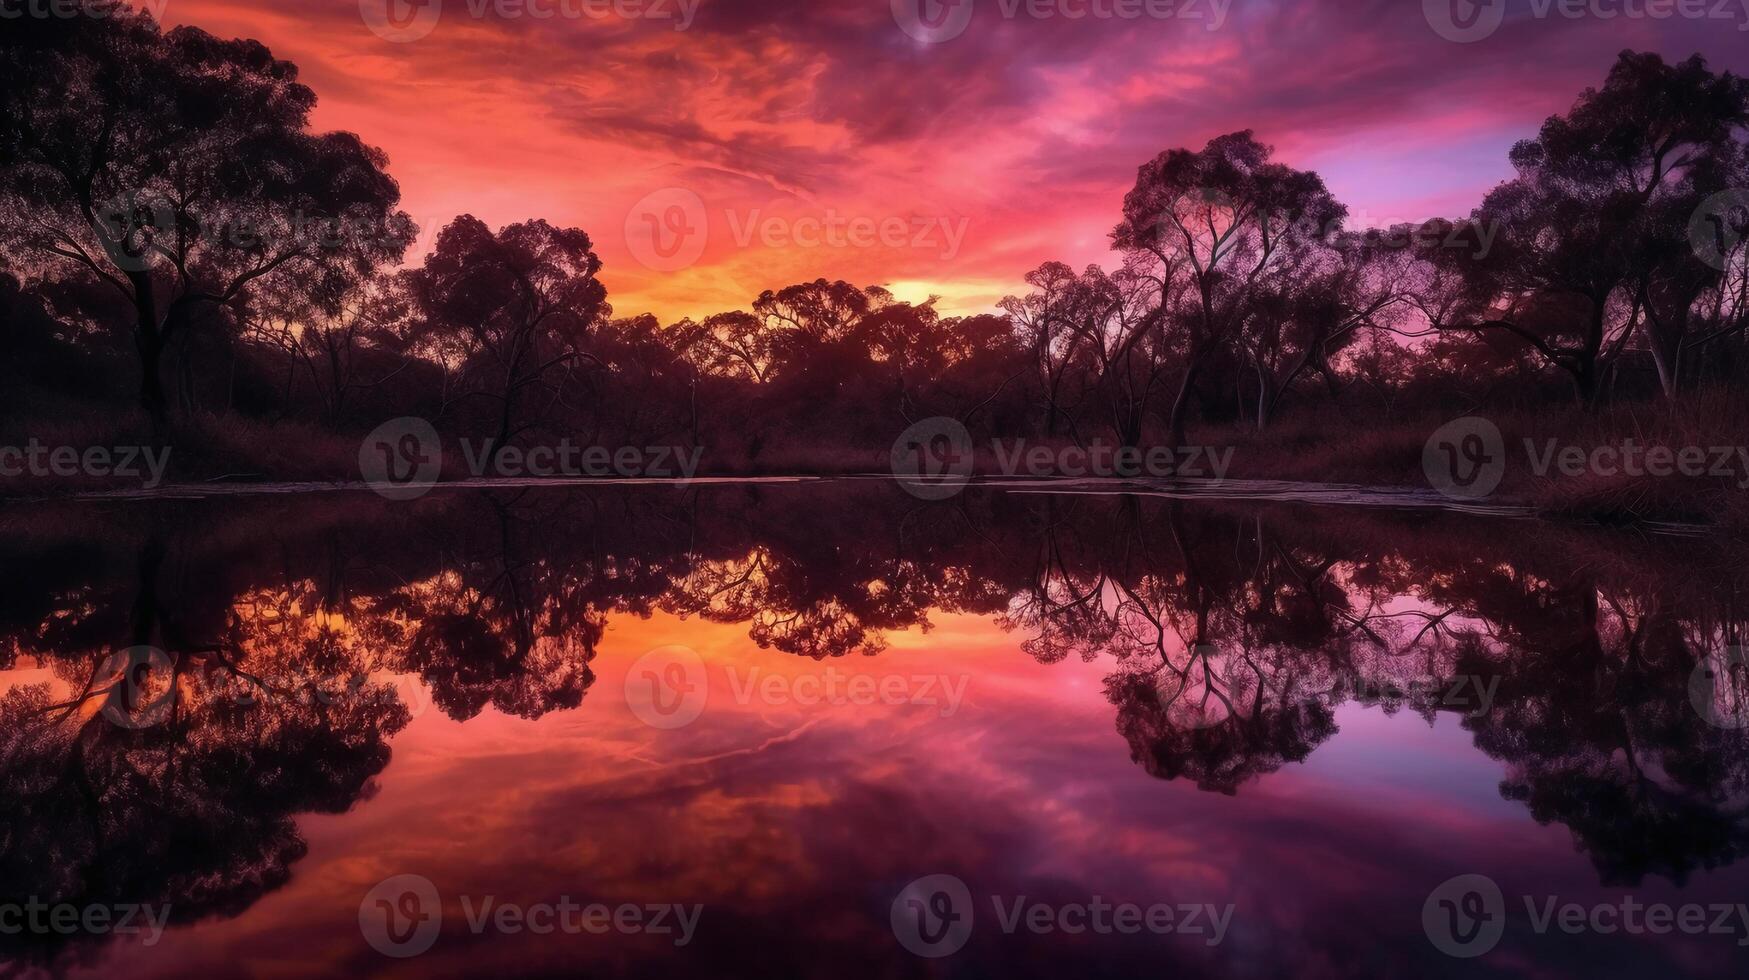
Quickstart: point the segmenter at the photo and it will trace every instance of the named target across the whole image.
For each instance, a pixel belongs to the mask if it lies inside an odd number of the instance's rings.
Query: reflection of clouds
[[[348,780],[322,785],[314,803],[288,795],[266,838],[298,871],[238,921],[197,927],[199,946],[368,968],[347,946],[313,949],[295,939],[350,929],[362,890],[392,874],[424,873],[448,896],[706,903],[703,955],[785,972],[770,950],[881,965],[892,890],[924,874],[956,874],[978,892],[1047,900],[1236,901],[1241,907],[1226,955],[1276,965],[1286,950],[1310,962],[1418,964],[1419,923],[1403,948],[1368,937],[1461,867],[1566,876],[1578,896],[1604,873],[1647,881],[1734,858],[1742,747],[1696,721],[1685,683],[1695,653],[1724,638],[1718,590],[1680,562],[1677,574],[1564,569],[1570,551],[1510,548],[1432,527],[1406,538],[1388,518],[1307,526],[1174,508],[1085,501],[1061,528],[1060,578],[1044,581],[1016,557],[1037,546],[1037,509],[975,527],[915,526],[898,554],[885,549],[879,506],[817,508],[868,519],[827,529],[759,494],[761,525],[727,506],[719,523],[630,519],[609,494],[553,498],[601,507],[575,526],[531,505],[528,519],[494,521],[485,497],[460,498],[439,557],[399,546],[393,575],[299,579],[293,557],[266,573],[247,560],[225,588],[198,588],[162,605],[180,621],[195,608],[246,653],[237,664],[274,678],[340,665],[369,679],[381,717],[248,728],[267,742],[234,744],[246,716],[224,714],[190,740],[202,753],[218,747],[227,792],[257,791],[262,757],[288,773],[331,779],[330,758],[348,758]],[[790,690],[830,669],[877,676],[962,675],[969,680],[961,711],[907,703],[815,704],[789,697],[736,699],[725,675],[756,670]],[[710,708],[685,729],[652,733],[625,702],[624,674],[647,652],[679,642],[714,671]],[[1157,701],[1156,673],[1193,662],[1197,642],[1241,711],[1212,727],[1189,727]],[[41,622],[75,638],[113,628],[153,578],[122,585],[96,579],[102,599],[37,615],[29,589],[7,606],[29,648]],[[485,622],[429,649],[420,676],[455,695],[414,719],[387,761],[407,637],[474,613]],[[453,924],[449,945],[472,972],[528,970],[577,951],[527,936],[469,945]],[[820,610],[851,610],[884,648],[876,658],[813,642],[757,644]],[[1503,672],[1496,713],[1457,724],[1412,679]],[[980,952],[979,968],[1037,969],[1070,947],[1025,939]],[[1043,664],[1020,648],[1063,607],[1075,610],[1058,638],[1085,654]],[[40,586],[128,567],[123,561],[45,562],[23,553]],[[549,697],[582,669],[604,675],[575,711]],[[174,937],[165,972],[209,955]],[[585,962],[644,953],[599,942],[581,951]],[[292,541],[290,552],[335,568],[347,558]],[[1456,608],[1447,632],[1415,639],[1429,617]],[[1381,693],[1355,698],[1333,684],[1346,677]],[[174,564],[218,569],[193,549]],[[84,648],[56,643],[62,669]],[[1113,964],[1160,948],[1105,952]],[[1720,888],[1741,883],[1742,868],[1718,873]],[[351,809],[341,821],[302,814]],[[380,550],[360,534],[357,554]]]
[[[618,674],[643,649],[683,642],[711,660],[802,674],[821,665],[752,648],[737,627],[658,617],[615,624],[595,664],[604,676],[584,709],[524,722],[490,710],[462,725],[432,712],[405,731],[375,799],[342,820],[304,820],[312,852],[288,887],[241,919],[169,938],[162,954],[138,966],[168,976],[210,957],[280,955],[294,961],[322,958],[337,970],[381,968],[343,942],[316,946],[301,938],[328,933],[368,885],[392,873],[425,873],[450,901],[445,969],[481,973],[610,962],[621,955],[660,965],[673,951],[623,938],[500,936],[466,943],[455,894],[494,894],[502,901],[697,901],[706,905],[694,959],[664,965],[681,974],[700,963],[824,956],[871,967],[893,962],[882,892],[924,873],[955,872],[979,896],[1028,894],[1032,899],[1237,902],[1229,941],[1205,964],[1195,943],[1097,949],[1101,962],[1168,963],[1185,976],[1231,972],[1235,963],[1299,963],[1306,976],[1335,976],[1359,958],[1405,970],[1429,962],[1417,925],[1391,926],[1450,866],[1509,869],[1534,880],[1563,880],[1575,896],[1591,885],[1582,860],[1509,807],[1462,812],[1446,799],[1494,799],[1498,769],[1487,764],[1445,776],[1440,792],[1361,793],[1315,756],[1233,799],[1143,778],[1112,746],[1110,707],[1098,684],[1110,663],[1038,665],[1015,650],[1015,638],[972,616],[942,617],[949,644],[901,633],[885,656],[899,672],[948,661],[978,678],[969,709],[948,719],[900,707],[819,707],[774,719],[763,706],[715,705],[695,726],[655,739],[615,698]],[[1409,764],[1445,753],[1475,758],[1468,732],[1402,717],[1348,734],[1350,766]],[[1022,936],[976,949],[1019,970],[1065,960],[1065,947]],[[641,745],[653,766],[629,763],[622,750]]]

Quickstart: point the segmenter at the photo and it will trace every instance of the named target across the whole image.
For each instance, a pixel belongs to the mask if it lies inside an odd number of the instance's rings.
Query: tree
[[[1273,149],[1257,141],[1249,130],[1215,138],[1203,150],[1171,149],[1140,167],[1136,183],[1123,200],[1123,218],[1112,234],[1114,248],[1152,264],[1161,307],[1184,332],[1184,375],[1168,416],[1173,444],[1184,444],[1188,407],[1196,395],[1198,379],[1218,355],[1233,351],[1239,331],[1261,293],[1293,273],[1296,252],[1339,228],[1347,210],[1328,193],[1320,176],[1272,161]],[[1179,305],[1180,277],[1188,277],[1187,301]]]
[[[1740,151],[1734,132],[1749,122],[1749,83],[1728,73],[1714,75],[1699,56],[1668,66],[1657,54],[1623,51],[1601,89],[1586,89],[1568,115],[1549,117],[1537,138],[1517,143],[1510,156],[1518,176],[1492,191],[1474,214],[1475,221],[1502,229],[1498,244],[1484,260],[1470,264],[1468,314],[1450,328],[1469,332],[1500,331],[1512,334],[1570,377],[1577,401],[1588,407],[1596,403],[1602,376],[1643,323],[1666,392],[1674,396],[1690,306],[1712,279],[1689,245],[1687,219],[1705,198],[1728,187],[1730,167]]]
[[[386,157],[351,134],[310,132],[314,94],[298,81],[298,69],[253,40],[224,41],[189,26],[163,32],[149,15],[100,0],[79,1],[108,8],[101,16],[29,17],[12,10],[0,52],[0,211],[15,243],[35,258],[34,277],[71,273],[102,283],[123,297],[141,372],[140,405],[156,420],[168,411],[160,366],[170,344],[194,325],[216,321],[234,326],[233,306],[273,279],[295,277],[301,291],[319,303],[333,303],[381,264],[400,260],[415,231],[398,205],[400,189],[385,171]]]
[[[477,218],[463,215],[444,228],[423,267],[404,274],[415,321],[413,329],[420,341],[454,359],[466,386],[462,397],[478,396],[497,403],[494,457],[535,422],[525,421],[522,403],[527,393],[538,389],[555,401],[560,395],[551,373],[586,356],[581,349],[587,332],[612,313],[597,275],[602,265],[586,232],[557,227],[540,219],[508,226],[495,234]]]
[[[1061,390],[1061,374],[1077,363],[1087,372],[1087,385],[1103,397],[1108,423],[1123,447],[1140,446],[1143,427],[1168,356],[1163,326],[1167,307],[1160,300],[1159,280],[1131,261],[1114,274],[1092,265],[1077,277],[1062,263],[1047,263],[1026,277],[1036,292],[1025,298],[1005,297],[1002,305],[1021,323],[1046,377],[1050,416],[1056,414],[1056,392]]]
[[[743,378],[762,385],[769,379],[774,363],[776,345],[773,330],[764,320],[743,310],[710,315],[702,323],[703,336],[701,341],[702,367],[708,372],[722,376]]]
[[[298,372],[308,373],[323,421],[332,430],[339,430],[346,416],[352,395],[379,387],[415,363],[390,328],[405,319],[404,296],[383,279],[371,279],[333,305],[311,302],[294,290],[266,297],[264,302],[250,305],[244,314],[251,339],[279,351],[287,358],[284,404],[289,409]]]

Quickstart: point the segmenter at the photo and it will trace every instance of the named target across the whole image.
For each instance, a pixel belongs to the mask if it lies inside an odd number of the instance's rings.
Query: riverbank
[[[958,472],[1001,479],[1137,478],[1156,486],[1196,486],[1198,495],[1218,495],[1224,483],[1240,498],[1269,483],[1267,493],[1336,490],[1384,501],[1410,499],[1503,509],[1612,526],[1671,523],[1749,531],[1749,404],[1735,396],[1709,393],[1675,409],[1643,406],[1588,412],[1556,408],[1458,415],[1441,412],[1384,420],[1331,410],[1290,414],[1261,433],[1252,426],[1197,427],[1178,451],[1155,446],[1125,460],[1110,443],[972,438],[973,451],[951,461]],[[159,429],[142,417],[123,414],[103,421],[19,426],[0,445],[0,497],[13,499],[246,484],[320,488],[362,484],[361,434],[332,432],[300,422],[269,422],[205,415],[176,420]],[[611,462],[616,447],[600,447],[606,468],[547,470],[524,463],[512,483],[538,482],[542,477],[765,478],[916,474],[906,456],[895,469],[892,445],[808,445],[782,439],[734,440],[724,449],[691,445],[688,435],[668,433],[640,444],[663,449],[667,470],[618,472]],[[444,437],[437,481],[465,482],[480,469],[480,448]]]

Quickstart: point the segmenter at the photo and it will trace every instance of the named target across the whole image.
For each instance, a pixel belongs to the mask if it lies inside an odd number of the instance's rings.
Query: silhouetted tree
[[[298,70],[255,41],[223,41],[190,26],[163,32],[149,15],[102,0],[79,1],[112,9],[100,15],[41,17],[11,13],[0,47],[0,215],[7,237],[39,259],[32,276],[86,276],[120,294],[128,313],[114,326],[131,331],[142,371],[140,405],[158,419],[167,411],[161,366],[167,346],[198,323],[228,323],[232,306],[272,278],[295,276],[301,292],[320,304],[337,304],[353,285],[383,263],[398,261],[413,237],[412,223],[397,208],[399,189],[385,171],[385,155],[348,133],[314,134],[308,127],[316,96],[297,80]]]
[[[519,434],[537,423],[539,412],[531,420],[523,402],[531,394],[545,395],[548,405],[561,397],[552,373],[582,359],[586,333],[612,312],[597,274],[602,266],[586,233],[537,221],[509,225],[496,234],[475,217],[462,216],[443,229],[423,266],[403,274],[414,322],[410,328],[421,343],[453,362],[464,386],[457,398],[481,397],[496,403],[493,454],[502,453]]]

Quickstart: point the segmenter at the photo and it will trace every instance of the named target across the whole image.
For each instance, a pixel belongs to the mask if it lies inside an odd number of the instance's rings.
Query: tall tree
[[[1169,416],[1170,436],[1175,445],[1184,443],[1188,412],[1200,378],[1218,356],[1232,352],[1242,325],[1263,291],[1293,273],[1295,253],[1306,244],[1339,229],[1347,210],[1328,193],[1320,176],[1272,161],[1273,151],[1247,130],[1215,138],[1200,151],[1174,148],[1141,166],[1135,185],[1123,201],[1123,219],[1111,235],[1116,249],[1154,264],[1162,308],[1173,311],[1185,337],[1185,367]],[[1180,307],[1175,298],[1180,275],[1189,277],[1188,301]]]
[[[417,335],[427,346],[453,358],[464,385],[463,397],[477,397],[496,403],[494,457],[537,420],[527,418],[523,403],[530,393],[546,393],[549,403],[561,396],[555,373],[588,356],[582,346],[588,332],[611,313],[604,286],[597,277],[602,264],[583,230],[559,228],[539,220],[510,225],[495,233],[474,216],[461,216],[443,229],[422,268],[404,273]]]
[[[1569,376],[1579,403],[1594,405],[1605,372],[1643,323],[1666,393],[1675,394],[1680,353],[1689,327],[1688,307],[1716,279],[1692,254],[1687,220],[1704,199],[1728,187],[1731,165],[1740,151],[1736,134],[1749,120],[1749,83],[1728,73],[1714,75],[1698,55],[1672,66],[1655,54],[1623,51],[1600,89],[1587,89],[1566,115],[1549,117],[1536,138],[1518,143],[1510,155],[1518,176],[1490,192],[1474,216],[1479,223],[1501,229],[1498,244],[1485,259],[1469,266],[1470,310],[1451,328],[1470,332],[1503,331],[1519,339]]]
[[[385,155],[348,133],[314,133],[308,126],[315,95],[298,81],[298,70],[255,41],[219,39],[189,26],[164,32],[149,15],[103,0],[80,0],[82,17],[23,17],[22,0],[0,0],[7,16],[0,56],[0,222],[33,260],[29,273],[38,278],[71,272],[104,284],[122,296],[141,368],[140,405],[157,420],[167,413],[161,363],[170,344],[197,323],[236,323],[229,311],[251,288],[275,277],[295,277],[301,291],[320,302],[338,303],[354,284],[381,264],[400,260],[415,231],[398,206],[400,189],[385,171]]]

